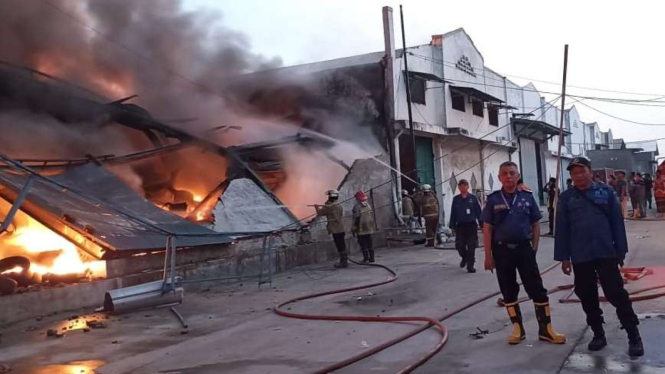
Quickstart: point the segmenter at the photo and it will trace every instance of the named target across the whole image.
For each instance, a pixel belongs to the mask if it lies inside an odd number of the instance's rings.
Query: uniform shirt
[[[421,213],[423,218],[434,218],[438,217],[439,213],[439,204],[434,192],[428,191],[423,193],[416,197],[416,202],[420,208]]]
[[[623,259],[628,251],[626,233],[620,204],[613,190],[608,185],[595,184],[584,190],[573,189],[562,193],[558,201],[557,210],[554,257],[556,261],[570,260],[574,263],[580,263],[600,258],[618,258]]]
[[[542,217],[540,210],[531,192],[517,190],[512,195],[500,190],[488,195],[487,202],[481,216],[482,221],[488,224],[492,225],[492,242],[518,243],[530,240],[532,237],[531,228],[532,224],[539,221]]]
[[[343,221],[343,208],[340,204],[328,202],[324,206],[319,207],[318,214],[321,216],[326,216],[327,220],[327,229],[330,234],[336,234],[345,232]]]
[[[415,211],[414,206],[413,200],[408,196],[404,196],[402,199],[402,214],[405,216],[413,216]]]
[[[375,227],[372,209],[369,205],[367,201],[362,202],[357,202],[353,208],[352,213],[353,211],[354,220],[353,231],[358,235],[366,235],[373,234],[375,230]]]
[[[449,225],[450,229],[455,229],[458,224],[482,223],[481,218],[481,212],[482,210],[478,198],[472,194],[467,194],[466,198],[463,198],[461,193],[453,198],[451,209],[451,213]]]

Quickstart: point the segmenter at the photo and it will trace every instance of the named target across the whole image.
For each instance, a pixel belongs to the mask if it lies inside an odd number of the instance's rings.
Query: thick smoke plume
[[[62,79],[99,94],[109,102],[137,94],[130,102],[146,109],[157,119],[225,146],[272,139],[295,133],[302,127],[357,144],[375,154],[380,150],[369,125],[379,116],[370,93],[353,78],[338,74],[293,77],[277,73],[250,74],[248,78],[237,78],[249,73],[277,68],[282,64],[279,58],[268,58],[252,52],[250,43],[246,36],[223,26],[221,13],[212,11],[186,11],[179,0],[96,0],[78,1],[56,0],[0,1],[0,59],[16,65],[26,66]],[[3,134],[0,151],[15,157],[32,158],[83,157],[87,154],[123,154],[152,147],[143,134],[107,124],[71,124],[22,108],[9,107],[0,100],[0,130]],[[226,162],[218,156],[189,150],[172,156],[112,170],[137,190],[153,188],[171,191],[169,196],[151,196],[160,201],[172,200],[184,188],[195,194],[209,191],[225,177]],[[285,152],[284,169],[291,179],[275,192],[292,205],[304,205],[321,201],[303,201],[295,190],[307,189],[300,182],[312,163],[304,162],[310,151],[298,149]],[[325,189],[334,188],[341,178],[339,166],[323,158],[317,169],[336,168],[326,181],[316,175],[317,183],[306,196],[322,196]],[[221,125],[241,125],[243,130],[218,133],[206,132]],[[197,170],[201,182],[192,182],[192,170]]]

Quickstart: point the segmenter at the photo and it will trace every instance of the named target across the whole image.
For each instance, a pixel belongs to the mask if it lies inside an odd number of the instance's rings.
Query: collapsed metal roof
[[[98,258],[110,258],[118,255],[117,251],[141,251],[164,248],[168,236],[175,236],[177,247],[183,247],[231,243],[231,239],[228,235],[215,232],[160,209],[141,197],[101,166],[90,164],[69,169],[61,174],[49,178],[23,171],[18,172],[16,168],[0,168],[0,196],[13,204],[21,190],[31,176],[34,180],[21,209],[47,227],[68,238],[92,255]],[[96,250],[97,246],[101,248],[101,252]]]

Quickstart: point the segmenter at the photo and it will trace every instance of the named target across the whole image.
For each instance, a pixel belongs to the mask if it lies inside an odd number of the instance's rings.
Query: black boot
[[[638,330],[637,326],[633,326],[627,327],[625,329],[627,333],[629,341],[629,348],[628,352],[630,357],[639,357],[644,355],[644,349],[641,337]]]
[[[566,341],[565,335],[557,333],[552,327],[551,318],[551,314],[549,302],[539,303],[534,302],[535,310],[539,326],[539,340],[546,341],[555,344],[564,344]]]
[[[602,349],[607,346],[607,342],[602,324],[600,324],[596,326],[591,326],[591,330],[592,330],[594,334],[592,340],[588,344],[588,351],[598,351]]]
[[[373,249],[371,249],[367,252],[369,252],[369,263],[374,263],[375,261],[375,253]]]
[[[370,262],[370,258],[369,251],[362,249],[363,258],[362,263],[364,263],[365,264]]]
[[[347,268],[348,266],[348,258],[346,252],[340,252],[339,255],[340,255],[340,259],[339,263],[334,264],[334,267],[337,268]]]

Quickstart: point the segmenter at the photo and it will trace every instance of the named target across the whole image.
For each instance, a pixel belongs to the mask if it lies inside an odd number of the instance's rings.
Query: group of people
[[[559,193],[554,178],[548,183],[550,231],[555,237],[554,260],[561,262],[562,272],[567,275],[574,274],[575,293],[579,298],[594,336],[587,346],[590,351],[602,350],[607,344],[604,329],[603,312],[599,305],[598,284],[602,287],[605,297],[615,308],[620,322],[628,337],[628,354],[634,357],[644,355],[644,349],[638,328],[639,322],[623,282],[621,272],[628,249],[622,205],[625,176],[619,175],[618,190],[613,186],[595,181],[590,160],[585,157],[576,157],[567,168],[571,176],[569,187],[555,199]],[[556,344],[566,343],[566,336],[555,331],[552,325],[549,298],[538,267],[536,256],[540,242],[540,221],[542,217],[538,204],[531,191],[521,183],[518,165],[509,161],[500,165],[498,177],[502,185],[502,189],[489,194],[483,209],[477,196],[470,193],[467,180],[460,180],[458,186],[460,193],[453,199],[449,226],[456,234],[456,248],[461,258],[460,267],[466,267],[469,273],[475,273],[475,250],[478,245],[478,227],[482,228],[485,255],[484,268],[488,271],[495,271],[498,283],[513,330],[506,341],[510,344],[519,344],[526,336],[518,295],[520,288],[517,278],[518,272],[527,295],[533,301],[539,328],[538,335],[540,340]],[[426,221],[426,245],[433,247],[439,219],[439,203],[430,185],[423,185],[414,198],[403,192],[404,216],[414,217],[416,209]],[[363,255],[363,262],[374,262],[371,235],[374,231],[373,215],[365,194],[360,191],[356,194],[356,204],[353,209],[353,234],[357,236]],[[328,217],[328,230],[332,234],[340,254],[339,268],[348,266],[344,237],[343,210],[337,200],[340,194],[335,190],[330,190],[327,205],[317,207],[317,212]],[[661,170],[654,184],[656,200],[662,202],[665,185],[661,185],[664,178],[665,170]],[[554,218],[554,203],[556,199],[556,214]]]
[[[362,263],[375,263],[375,254],[372,241],[372,235],[375,231],[375,227],[374,216],[366,194],[362,191],[358,191],[355,195],[356,202],[352,210],[353,217],[352,234],[357,240],[363,256]],[[346,232],[344,222],[344,211],[342,206],[339,202],[339,191],[335,190],[330,190],[326,192],[328,199],[324,205],[314,205],[318,215],[327,217],[327,231],[331,234],[339,255],[339,262],[334,265],[337,268],[344,268],[348,267],[348,255],[346,247]]]
[[[603,312],[599,305],[598,284],[602,287],[606,298],[615,308],[621,324],[628,336],[628,352],[631,357],[643,356],[644,349],[638,328],[639,323],[620,273],[628,248],[623,216],[617,194],[610,186],[594,182],[590,159],[578,156],[568,166],[573,186],[562,193],[557,200],[554,260],[560,261],[563,273],[567,275],[574,273],[575,294],[579,297],[588,324],[593,332],[593,337],[588,346],[589,351],[599,351],[607,345],[604,329]],[[541,214],[537,203],[531,192],[518,188],[519,173],[516,163],[506,162],[500,166],[499,177],[503,188],[489,195],[482,214],[485,254],[485,270],[496,270],[498,282],[509,317],[514,328],[508,339],[508,344],[518,344],[526,338],[518,299],[519,287],[516,277],[518,272],[526,292],[533,302],[539,326],[539,340],[562,345],[566,340],[565,336],[555,331],[551,323],[549,300],[538,267],[536,256],[539,246]],[[554,219],[550,210],[550,221]],[[551,189],[557,193],[555,185]]]

